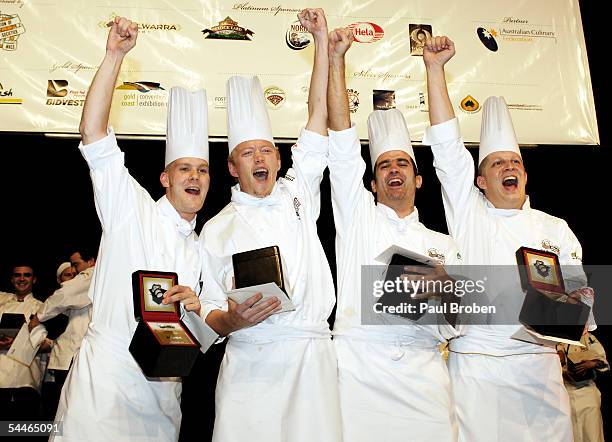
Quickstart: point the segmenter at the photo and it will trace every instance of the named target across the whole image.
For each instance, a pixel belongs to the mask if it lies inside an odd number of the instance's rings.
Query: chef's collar
[[[26,302],[24,301],[31,299],[29,298],[33,298],[33,294],[31,291],[30,293],[26,295],[20,300],[17,294],[14,294],[15,298],[17,302]]]
[[[486,206],[488,211],[491,213],[501,216],[509,217],[517,215],[522,213],[530,208],[530,204],[529,197],[526,195],[526,199],[521,209],[507,209],[497,208],[485,197]]]
[[[277,182],[275,183],[272,192],[268,196],[262,197],[254,196],[240,190],[239,184],[234,185],[231,190],[231,200],[237,204],[255,207],[269,207],[281,204],[281,193]]]
[[[157,204],[163,214],[167,216],[172,220],[173,220],[177,228],[180,233],[187,237],[194,231],[196,224],[196,216],[192,221],[188,221],[181,217],[180,215],[174,207],[170,202],[165,195],[157,201]]]
[[[389,207],[382,203],[378,202],[377,205],[381,211],[385,214],[390,221],[400,224],[407,224],[419,222],[419,217],[418,210],[416,206],[414,207],[412,212],[407,216],[401,219],[397,214],[395,210]]]

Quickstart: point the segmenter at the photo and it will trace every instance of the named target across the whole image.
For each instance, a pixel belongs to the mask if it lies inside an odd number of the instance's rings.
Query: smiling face
[[[13,269],[13,273],[11,278],[11,282],[15,289],[15,293],[17,297],[22,298],[31,293],[33,285],[36,281],[32,268],[28,266],[18,266]]]
[[[176,160],[168,165],[160,177],[160,181],[166,189],[166,196],[181,217],[188,221],[192,221],[195,217],[197,213],[202,207],[208,191],[210,183],[209,169],[207,161],[199,158],[183,157]]]
[[[379,202],[395,210],[400,216],[408,214],[413,211],[416,190],[422,186],[422,177],[415,174],[415,167],[412,159],[406,152],[398,150],[394,150],[383,153],[379,156],[375,165],[375,179],[371,181],[372,190],[376,195]]]
[[[270,141],[264,140],[248,140],[237,145],[233,150],[228,161],[228,167],[231,175],[238,179],[241,191],[257,197],[264,197],[270,194],[273,189],[281,166],[280,155],[278,151]]]
[[[494,207],[504,209],[521,209],[526,199],[526,192],[527,176],[521,156],[515,152],[507,151],[490,153],[482,162],[479,168],[479,175],[476,180],[478,187],[483,190],[486,198],[492,203]]]

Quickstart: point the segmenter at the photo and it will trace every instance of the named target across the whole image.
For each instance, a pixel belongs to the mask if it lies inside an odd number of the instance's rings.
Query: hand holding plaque
[[[558,256],[553,253],[525,247],[520,247],[516,253],[522,287],[526,292],[525,299],[519,317],[520,322],[530,331],[540,338],[582,346],[579,342],[589,315],[590,307],[578,300],[573,299],[569,302],[560,302],[567,300],[569,295],[566,294],[561,268]]]

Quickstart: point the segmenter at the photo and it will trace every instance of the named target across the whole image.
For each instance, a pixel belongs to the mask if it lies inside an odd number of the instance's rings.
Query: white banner
[[[140,23],[138,44],[125,59],[114,96],[111,123],[118,134],[164,135],[167,93],[171,86],[208,89],[210,136],[225,137],[225,81],[232,74],[258,75],[265,90],[275,138],[295,138],[307,119],[307,96],[313,53],[311,37],[301,29],[295,14],[310,4],[296,2],[279,4],[259,0],[238,2],[221,0],[183,0],[172,2],[159,0],[114,2],[83,0],[0,0],[0,131],[77,133],[85,93],[104,54],[108,22],[120,14]],[[435,0],[381,0],[357,3],[350,0],[323,0],[317,5],[325,9],[330,29],[347,25],[355,30],[356,40],[347,55],[347,84],[352,115],[362,138],[367,138],[366,117],[375,108],[398,107],[406,117],[413,140],[419,141],[428,122],[425,73],[421,55],[423,38],[428,34],[447,35],[456,42],[457,54],[447,67],[449,90],[466,142],[478,142],[481,105],[489,95],[503,95],[510,106],[520,144],[599,144],[599,137],[578,1],[540,0],[536,2],[509,2],[501,0],[465,0],[458,2]]]

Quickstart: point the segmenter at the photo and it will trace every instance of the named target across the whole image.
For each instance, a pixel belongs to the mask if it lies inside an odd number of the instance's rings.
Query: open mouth
[[[395,177],[388,179],[387,182],[386,182],[389,187],[399,187],[403,185],[404,184],[404,180],[398,177]]]
[[[515,176],[508,176],[504,178],[503,177],[502,184],[506,189],[513,190],[517,188],[518,186],[518,178]]]
[[[257,168],[253,173],[254,178],[258,181],[263,181],[267,180],[269,173],[267,169],[263,168]]]
[[[185,189],[185,192],[189,193],[191,195],[198,196],[200,193],[201,192],[199,188],[197,187],[192,186]]]

